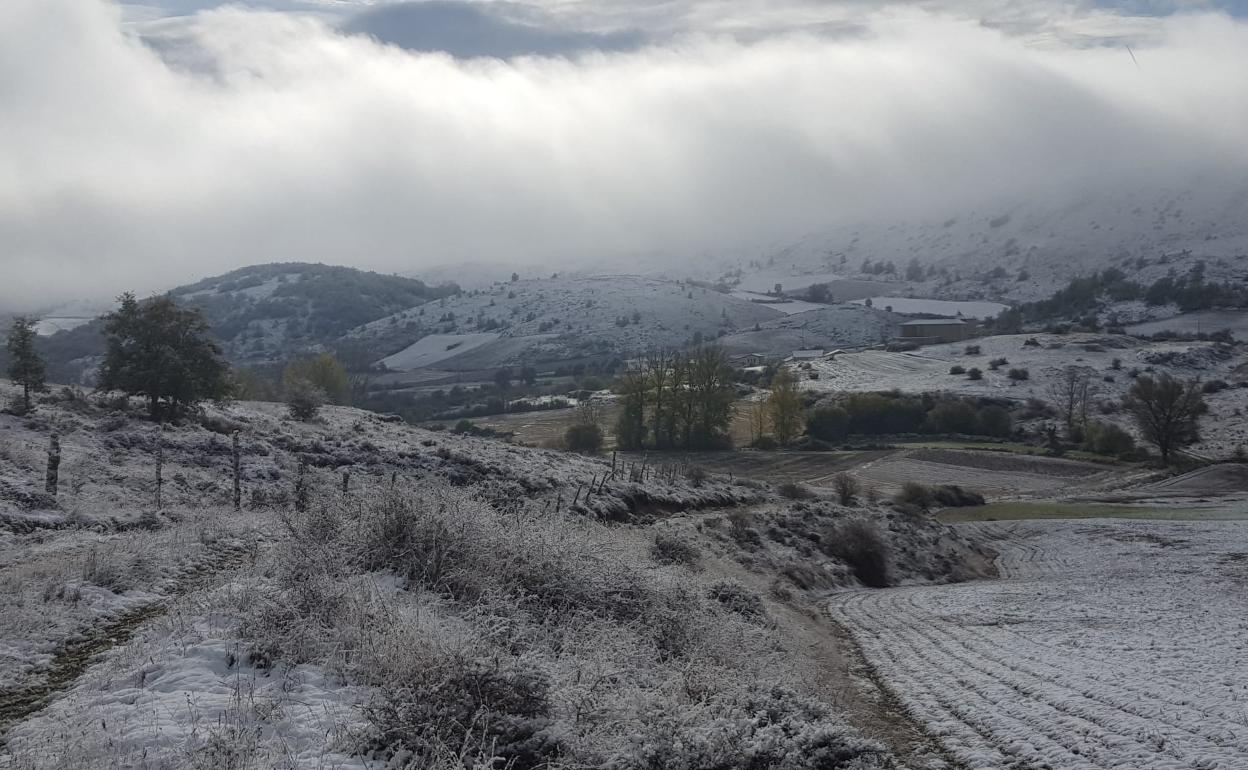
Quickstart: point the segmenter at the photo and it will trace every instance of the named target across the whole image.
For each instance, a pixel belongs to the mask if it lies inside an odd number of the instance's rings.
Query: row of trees
[[[704,449],[730,446],[728,431],[736,393],[726,355],[722,349],[708,345],[689,354],[670,352],[652,353],[618,377],[621,410],[615,426],[616,443],[622,449],[658,448]]]
[[[804,434],[819,441],[834,443],[853,435],[882,435],[931,432],[1007,437],[1013,432],[1013,415],[1001,404],[964,399],[882,392],[850,394],[808,412],[794,375],[782,367],[773,378],[769,398],[754,404],[749,412],[752,435],[756,443],[769,438],[783,447]],[[1163,374],[1156,377],[1139,375],[1120,404],[1143,438],[1157,448],[1163,462],[1169,463],[1176,450],[1198,440],[1198,420],[1207,410],[1200,383]],[[1092,420],[1098,388],[1093,368],[1068,365],[1045,388],[1049,402],[1062,423],[1068,440],[1102,454],[1127,455],[1134,449],[1133,437],[1116,425]]]

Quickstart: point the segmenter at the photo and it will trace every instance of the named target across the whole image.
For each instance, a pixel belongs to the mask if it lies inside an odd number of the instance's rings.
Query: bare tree
[[[770,409],[768,403],[763,401],[754,401],[749,404],[748,409],[748,414],[751,437],[751,442],[756,442],[766,436],[770,423]]]
[[[862,492],[861,485],[857,478],[847,473],[841,472],[834,479],[833,486],[840,504],[846,506],[852,505]]]
[[[797,388],[796,378],[787,368],[781,367],[773,379],[771,395],[768,400],[772,425],[778,442],[783,445],[789,443],[801,433],[803,418],[803,405],[801,395]]]
[[[1055,408],[1064,421],[1068,436],[1073,436],[1087,421],[1090,404],[1095,391],[1094,370],[1088,367],[1069,365],[1062,370],[1059,377],[1048,385],[1047,392]]]
[[[1123,410],[1130,415],[1146,440],[1157,447],[1163,462],[1168,464],[1174,450],[1198,439],[1198,417],[1207,410],[1199,384],[1196,380],[1180,381],[1167,374],[1155,378],[1146,375],[1138,377],[1122,402]]]

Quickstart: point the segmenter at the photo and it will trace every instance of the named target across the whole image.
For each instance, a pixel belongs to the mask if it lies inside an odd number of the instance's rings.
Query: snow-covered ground
[[[895,389],[912,393],[943,391],[969,396],[990,396],[1022,401],[1031,398],[1052,401],[1048,386],[1070,365],[1092,369],[1095,402],[1113,403],[1126,394],[1133,381],[1133,374],[1169,374],[1180,379],[1225,380],[1235,385],[1241,378],[1235,370],[1244,363],[1243,347],[1232,348],[1205,342],[1147,342],[1123,335],[1069,334],[1020,334],[977,338],[966,342],[927,346],[913,352],[891,352],[875,350],[842,353],[810,363],[816,379],[803,379],[802,387],[818,393],[861,392]],[[1211,412],[1201,420],[1201,440],[1193,450],[1213,458],[1226,457],[1248,440],[1248,428],[1242,414],[1248,400],[1243,389],[1234,387],[1205,396]],[[982,379],[976,380],[949,372],[954,365],[982,370]],[[1096,413],[1094,417],[1131,427],[1121,412]],[[1012,369],[1026,369],[1028,379],[1016,380],[1009,376]],[[989,362],[1003,358],[1006,362],[993,371]],[[968,346],[979,351],[967,355]]]
[[[1145,322],[1128,327],[1130,334],[1149,335],[1161,332],[1196,333],[1213,333],[1224,330],[1230,331],[1235,338],[1242,340],[1248,333],[1248,311],[1224,310],[1211,310],[1184,314],[1162,319]]]
[[[766,307],[778,310],[788,315],[802,313],[823,308],[826,305],[793,299],[779,300],[764,294],[746,291],[733,291],[730,296],[763,305]]]
[[[479,347],[497,339],[500,335],[492,331],[470,334],[435,334],[426,336],[399,352],[385,358],[379,362],[389,370],[404,372],[429,366]]]
[[[952,317],[962,317],[972,319],[994,318],[1009,307],[997,302],[940,300],[905,297],[881,296],[870,298],[871,306],[883,309],[891,308],[892,312],[903,314],[931,314]],[[854,301],[859,304],[868,304],[868,299]]]
[[[998,549],[1002,580],[842,593],[831,600],[831,612],[850,630],[873,665],[912,715],[921,720],[966,767],[975,770],[1030,769],[1239,770],[1248,764],[1248,522],[1157,522],[1091,520],[966,524]]]

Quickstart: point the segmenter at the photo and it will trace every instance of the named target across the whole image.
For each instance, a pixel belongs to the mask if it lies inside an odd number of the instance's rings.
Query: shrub
[[[922,398],[892,393],[863,393],[849,396],[842,403],[850,418],[849,433],[863,435],[894,434],[920,432],[926,417],[927,409]]]
[[[994,359],[990,361],[989,366],[994,371],[1005,365],[1009,363],[1007,359],[1003,357],[999,357]]]
[[[982,372],[978,367],[973,367],[967,371],[967,379],[975,381],[982,379]]]
[[[1225,380],[1211,380],[1206,382],[1202,386],[1202,392],[1205,394],[1213,394],[1228,389],[1230,386]]]
[[[971,345],[967,345],[964,351],[965,355],[972,356],[981,354],[981,346],[976,344]]]
[[[790,482],[780,484],[777,488],[777,492],[783,497],[795,500],[805,500],[815,498],[814,492],[807,487],[801,484]]]
[[[889,574],[887,549],[878,529],[867,521],[858,519],[841,523],[828,528],[821,536],[820,547],[827,554],[844,562],[860,582],[869,587],[881,588],[889,585]]]
[[[966,373],[966,368],[960,365],[955,365],[950,367],[949,372],[952,375],[961,375]]]
[[[841,472],[834,479],[833,486],[837,496],[838,501],[841,505],[848,506],[853,505],[857,498],[861,493],[861,485],[857,478],[847,473]]]
[[[965,400],[945,400],[936,405],[928,415],[928,421],[932,430],[939,433],[954,433],[971,434],[976,432],[977,426],[977,416],[975,408]]]
[[[806,427],[808,435],[821,441],[836,442],[843,440],[848,434],[850,418],[848,412],[840,407],[821,407],[812,411],[807,418]]]
[[[999,406],[987,406],[979,411],[977,420],[978,434],[996,437],[1008,437],[1012,431],[1012,420],[1009,410]]]
[[[1025,368],[1012,368],[1008,370],[1007,376],[1011,381],[1025,381],[1029,379],[1029,370]]]
[[[760,597],[737,583],[726,581],[721,581],[711,586],[708,590],[707,595],[721,606],[750,620],[759,620],[766,619],[767,615],[762,601]]]
[[[954,507],[981,506],[985,504],[985,499],[982,494],[967,490],[957,485],[941,485],[932,492],[933,499],[941,506]]]
[[[1121,457],[1129,455],[1135,451],[1135,440],[1127,431],[1114,424],[1105,422],[1089,422],[1085,428],[1083,444],[1084,448],[1095,453],[1115,457]]]
[[[564,439],[567,449],[572,451],[593,454],[601,450],[604,439],[602,431],[597,425],[583,423],[570,426],[565,432]]]
[[[701,487],[708,479],[710,474],[705,467],[698,465],[691,465],[685,472],[685,477],[694,487]]]
[[[287,384],[285,393],[287,406],[290,416],[295,419],[306,422],[315,418],[326,401],[326,396],[320,389],[305,380],[294,380]]]
[[[779,448],[779,444],[776,439],[770,436],[765,435],[759,437],[753,441],[751,445],[753,448],[765,451],[774,451]]]
[[[701,553],[697,547],[688,541],[678,536],[661,532],[656,532],[650,551],[651,557],[660,564],[682,564],[688,566],[695,566],[700,559]]]
[[[730,537],[739,545],[750,550],[761,546],[762,542],[757,531],[751,524],[750,515],[744,511],[737,510],[732,512],[728,516]]]
[[[895,497],[895,501],[901,504],[913,505],[925,510],[932,506],[934,499],[931,489],[920,483],[911,481],[905,483]]]

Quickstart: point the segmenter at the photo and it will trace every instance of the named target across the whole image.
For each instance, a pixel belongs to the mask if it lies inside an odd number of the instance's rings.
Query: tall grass
[[[374,686],[377,694],[367,709],[370,750],[397,768],[544,768],[593,766],[613,768],[888,767],[880,748],[851,735],[815,701],[798,694],[801,673],[789,669],[774,630],[717,591],[708,592],[694,572],[642,568],[609,529],[582,519],[523,510],[499,511],[463,490],[430,480],[416,496],[384,492],[363,502],[322,499],[306,513],[285,517],[286,539],[275,551],[270,580],[256,585],[241,602],[252,662],[273,666],[306,661],[330,667],[348,681]]]

